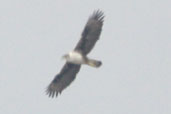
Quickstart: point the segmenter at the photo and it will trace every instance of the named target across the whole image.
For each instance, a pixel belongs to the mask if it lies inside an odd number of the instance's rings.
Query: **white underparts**
[[[91,59],[90,59],[84,56],[78,52],[74,51],[70,52],[66,58],[65,58],[67,62],[69,62],[75,64],[80,64],[78,65],[83,64],[84,64],[94,67],[100,67],[102,63],[100,63],[102,62],[97,60]]]
[[[85,63],[85,59],[84,58],[79,52],[73,51],[68,54],[70,56],[67,58],[67,62],[70,62],[76,64],[84,64]]]

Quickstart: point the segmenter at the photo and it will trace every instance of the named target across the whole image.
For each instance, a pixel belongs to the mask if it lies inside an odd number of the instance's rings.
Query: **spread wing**
[[[100,11],[98,10],[96,11],[90,16],[84,29],[82,33],[81,39],[80,40],[76,46],[74,50],[76,50],[80,52],[85,55],[87,55],[91,50],[94,46],[97,40],[98,40],[102,29],[104,16],[103,12]]]
[[[54,97],[56,94],[56,96],[63,91],[66,87],[70,85],[75,78],[77,73],[78,73],[80,69],[80,65],[73,64],[69,63],[66,63],[59,74],[58,73],[47,88],[47,90],[46,91],[49,96],[50,97]]]

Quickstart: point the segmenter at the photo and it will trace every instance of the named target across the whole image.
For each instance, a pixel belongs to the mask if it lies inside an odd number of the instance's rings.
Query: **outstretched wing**
[[[76,46],[74,50],[78,51],[85,55],[87,55],[91,50],[94,46],[97,40],[98,40],[102,29],[104,16],[103,12],[102,12],[98,10],[96,11],[90,16],[86,25],[82,33],[82,36],[80,40]]]
[[[46,91],[49,96],[49,97],[53,97],[56,96],[63,91],[66,87],[70,85],[75,78],[77,73],[78,73],[80,69],[80,65],[73,64],[69,63],[66,63],[59,74],[57,74],[50,84],[49,86],[48,86]]]

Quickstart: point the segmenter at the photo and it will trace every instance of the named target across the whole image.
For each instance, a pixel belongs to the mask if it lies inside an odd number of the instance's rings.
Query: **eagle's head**
[[[70,58],[69,54],[64,54],[62,57],[62,59],[67,60]]]

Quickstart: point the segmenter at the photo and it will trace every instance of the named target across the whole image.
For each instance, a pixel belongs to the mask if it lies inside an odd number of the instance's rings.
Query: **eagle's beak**
[[[66,59],[68,55],[66,54],[64,55],[63,55],[61,59]]]

